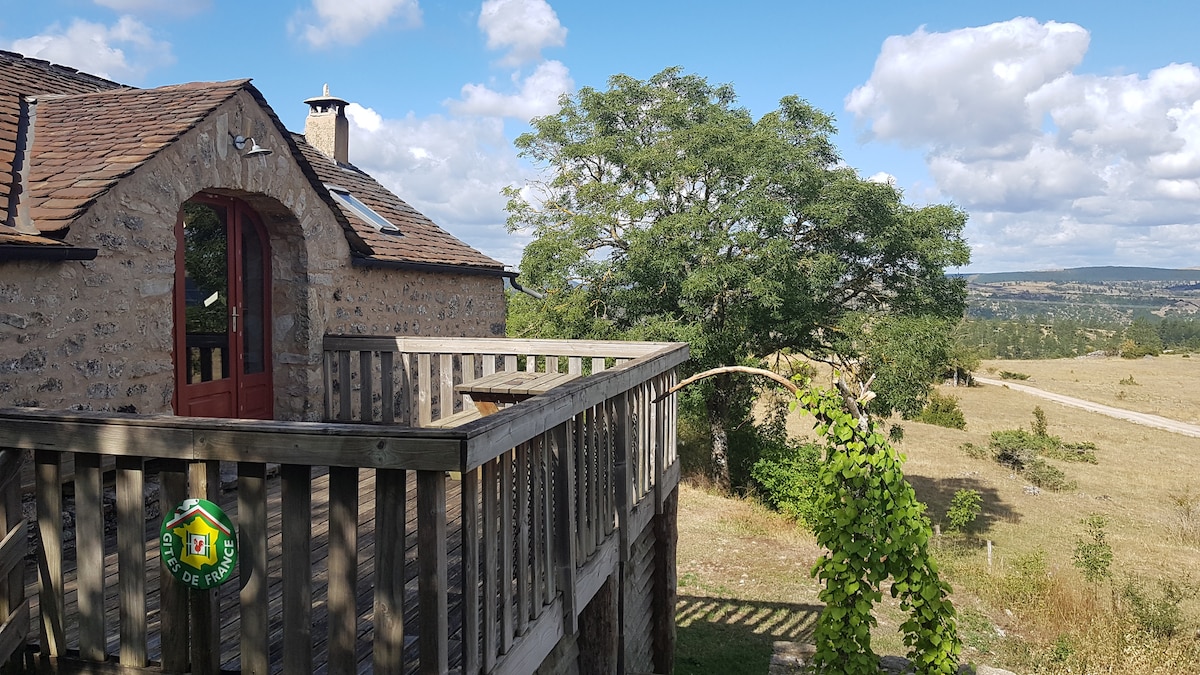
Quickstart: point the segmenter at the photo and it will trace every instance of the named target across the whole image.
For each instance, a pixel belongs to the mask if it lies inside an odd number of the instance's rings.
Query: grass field
[[[966,660],[1009,668],[1020,673],[1200,673],[1200,643],[1193,637],[1200,611],[1193,589],[1200,583],[1200,490],[1193,485],[1200,470],[1200,441],[1069,408],[1000,387],[946,388],[942,391],[958,397],[968,423],[965,432],[904,421],[905,437],[899,448],[907,455],[906,474],[937,524],[955,491],[966,488],[980,491],[984,507],[972,538],[945,536],[938,552],[962,616]],[[679,562],[681,604],[679,673],[763,673],[773,639],[804,639],[818,611],[816,586],[807,573],[819,553],[810,536],[749,500],[721,498],[701,488],[685,487],[681,496]],[[1200,414],[1200,391],[1189,391],[1186,381],[1194,360],[1174,357],[1145,360],[1000,361],[998,368],[1031,374],[1028,384],[1121,407],[1134,395],[1117,400],[1117,380],[1132,376],[1143,407],[1128,407],[1191,422]],[[1050,432],[1066,441],[1090,441],[1097,445],[1098,465],[1055,462],[1079,487],[1069,492],[1032,494],[1022,477],[988,460],[969,457],[959,447],[968,442],[985,447],[993,430],[1029,427],[1035,405],[1045,410]],[[1182,602],[1181,634],[1166,640],[1130,629],[1128,601],[1121,602],[1120,589],[1132,579],[1153,590],[1162,579],[1176,581],[1192,596]],[[1085,533],[1081,520],[1093,513],[1104,515],[1113,552],[1113,581],[1089,586],[1071,562],[1076,543]],[[904,653],[895,630],[900,618],[894,607],[882,607],[875,641],[877,653]],[[797,417],[789,429],[807,434],[812,424]],[[704,655],[732,655],[732,661],[713,666]],[[990,568],[984,552],[987,539],[993,542],[994,557]]]
[[[1117,357],[1043,360],[1030,361],[993,360],[983,362],[977,372],[981,375],[998,378],[1001,371],[1017,372],[1031,376],[1022,383],[1059,393],[1139,412],[1154,414],[1190,423],[1200,423],[1200,387],[1196,386],[1200,373],[1200,355],[1171,354],[1143,359],[1125,359]]]

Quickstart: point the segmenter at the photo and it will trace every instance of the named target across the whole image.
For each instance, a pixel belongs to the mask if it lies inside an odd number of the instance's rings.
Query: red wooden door
[[[176,224],[177,248],[174,310],[176,383],[174,406],[176,414],[189,416],[230,417],[269,419],[274,415],[270,357],[270,259],[266,234],[254,212],[240,200],[216,195],[197,195],[182,206]]]

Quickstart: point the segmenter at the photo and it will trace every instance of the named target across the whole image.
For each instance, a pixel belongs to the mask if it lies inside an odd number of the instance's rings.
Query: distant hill
[[[955,275],[966,279],[970,282],[984,284],[1011,282],[1023,282],[1094,283],[1141,281],[1163,282],[1176,281],[1200,281],[1200,269],[1174,269],[1143,267],[1098,266],[1073,268],[1057,270],[967,274]]]
[[[1137,317],[1192,317],[1200,312],[1200,269],[1176,269],[1106,266],[1056,270],[956,275],[968,282],[968,317],[1007,320],[1075,320],[1095,324],[1123,324]]]

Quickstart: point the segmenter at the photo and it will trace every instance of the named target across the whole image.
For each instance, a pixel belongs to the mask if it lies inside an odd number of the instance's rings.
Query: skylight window
[[[401,230],[385,218],[361,201],[345,188],[326,184],[327,188],[338,203],[372,226],[379,231],[386,234],[399,235]]]

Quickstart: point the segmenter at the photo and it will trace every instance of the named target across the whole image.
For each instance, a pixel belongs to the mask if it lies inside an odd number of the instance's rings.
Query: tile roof
[[[472,266],[502,271],[503,264],[483,254],[451,235],[380,184],[375,179],[352,165],[341,165],[306,143],[302,134],[292,134],[295,143],[322,183],[344,188],[400,229],[400,235],[384,234],[365,222],[348,209],[338,207],[348,222],[352,231],[347,233],[352,247],[358,254],[381,260],[402,263]]]
[[[21,131],[22,97],[32,98],[34,126],[27,181],[29,216],[43,237],[0,225],[0,245],[55,245],[72,221],[108,190],[194,126],[241,89],[253,97],[288,142],[289,151],[324,202],[333,210],[357,258],[387,263],[466,267],[486,273],[503,273],[503,265],[452,236],[356,167],[340,165],[306,143],[302,135],[289,133],[257,89],[246,79],[212,83],[192,83],[149,89],[133,88],[47,62],[0,50],[0,224],[4,218],[19,179],[13,172]],[[324,183],[343,187],[402,230],[400,235],[385,235],[336,202],[325,188]]]
[[[68,94],[92,92],[120,88],[120,84],[41,60],[27,58],[11,52],[0,51],[0,205],[6,209],[13,190],[13,164],[20,120],[21,97],[52,93],[57,94]]]
[[[31,218],[41,232],[50,233],[63,230],[97,198],[199,122],[212,111],[247,85],[248,79],[216,83],[193,83],[149,89],[120,89],[81,94],[39,97],[37,105],[32,161],[29,178]]]

